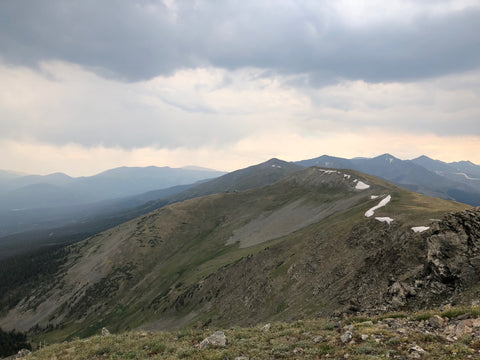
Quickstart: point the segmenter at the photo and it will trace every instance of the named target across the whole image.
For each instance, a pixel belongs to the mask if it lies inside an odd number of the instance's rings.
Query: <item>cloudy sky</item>
[[[300,160],[326,154],[345,157],[374,156],[387,152],[405,160],[424,154],[445,161],[470,160],[480,165],[480,0],[365,0],[307,1],[271,0],[235,1],[117,0],[105,1],[83,0],[2,0],[0,6],[0,169],[43,174],[60,171],[76,176],[93,174],[115,166],[177,166],[194,165],[226,170],[232,170],[277,157],[287,160]]]

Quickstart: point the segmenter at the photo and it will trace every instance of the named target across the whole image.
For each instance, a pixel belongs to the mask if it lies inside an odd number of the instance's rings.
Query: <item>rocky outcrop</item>
[[[369,254],[364,266],[357,274],[354,281],[355,287],[349,291],[352,299],[356,299],[363,309],[373,313],[381,312],[386,310],[415,309],[457,302],[469,304],[472,299],[465,298],[465,291],[475,286],[480,286],[480,208],[474,208],[460,212],[449,213],[440,221],[433,223],[428,231],[417,233],[406,231],[401,224],[385,226],[375,233],[365,223],[354,227],[347,242],[350,247],[363,247]],[[375,297],[375,293],[381,296]]]
[[[441,282],[456,287],[461,286],[463,287],[471,285],[479,280],[480,272],[480,208],[478,208],[453,214],[448,214],[441,222],[433,224],[426,241],[427,255],[427,259],[426,270],[432,278]]]
[[[406,306],[411,308],[436,305],[447,302],[455,301],[455,296],[463,293],[463,291],[479,283],[480,277],[480,207],[460,212],[447,214],[442,221],[432,224],[430,230],[418,235],[411,235],[413,239],[423,240],[424,255],[423,266],[402,274],[398,274],[389,284],[387,298],[391,308],[399,309]]]

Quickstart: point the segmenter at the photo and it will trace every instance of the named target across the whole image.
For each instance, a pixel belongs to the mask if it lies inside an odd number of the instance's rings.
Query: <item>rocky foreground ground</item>
[[[174,332],[130,332],[119,334],[110,334],[105,328],[101,335],[43,347],[31,353],[25,352],[10,358],[41,359],[227,359],[233,360],[260,359],[469,359],[480,359],[480,310],[474,306],[470,308],[448,308],[441,311],[425,311],[417,313],[409,313],[399,312],[370,317],[364,316],[351,316],[340,319],[321,319],[298,321],[290,323],[272,323],[250,328],[210,329],[191,329]]]

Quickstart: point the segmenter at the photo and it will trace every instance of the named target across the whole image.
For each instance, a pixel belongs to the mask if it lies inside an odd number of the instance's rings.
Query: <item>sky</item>
[[[72,176],[90,175],[119,166],[198,166],[230,171],[277,157],[291,162],[326,155],[345,157],[370,157],[388,153],[405,160],[424,155],[445,161],[469,160],[480,165],[480,0],[399,0],[379,1],[209,0],[125,0],[95,1],[48,0],[36,1],[2,0],[0,7],[0,169],[39,174],[64,172]]]

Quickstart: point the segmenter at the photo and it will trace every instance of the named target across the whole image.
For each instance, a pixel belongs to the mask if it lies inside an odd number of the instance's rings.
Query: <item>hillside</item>
[[[276,159],[271,159],[265,162],[229,173],[214,179],[201,181],[195,184],[182,185],[118,199],[108,200],[89,204],[38,210],[27,210],[11,212],[0,212],[0,235],[2,230],[17,231],[17,233],[0,237],[0,259],[19,254],[62,244],[68,244],[85,238],[167,205],[197,197],[219,193],[235,192],[268,185],[300,169],[300,166]],[[27,227],[27,222],[31,222],[32,228]]]
[[[471,287],[476,283],[459,269],[455,270],[456,278],[443,278],[434,272],[436,263],[448,268],[449,264],[427,259],[429,235],[453,227],[454,221],[450,218],[440,221],[446,212],[466,210],[468,206],[409,192],[377,178],[353,171],[336,171],[319,168],[308,168],[291,174],[270,185],[243,191],[224,193],[197,198],[170,205],[130,221],[64,249],[57,256],[57,270],[42,278],[14,286],[1,298],[3,312],[0,327],[7,329],[27,330],[35,328],[39,337],[54,340],[96,334],[104,325],[114,332],[141,327],[148,329],[171,329],[191,325],[250,325],[273,320],[290,320],[351,309],[375,309],[380,306],[393,309],[405,306],[423,306],[440,302],[455,295],[458,286]],[[430,226],[431,230],[416,234],[411,227]],[[431,287],[445,286],[433,297],[429,296]],[[462,221],[455,231],[462,232],[468,221]],[[424,280],[420,288],[415,280]],[[429,271],[432,275],[428,281],[425,277]],[[409,289],[415,286],[416,296]],[[367,218],[370,209],[375,214]]]

